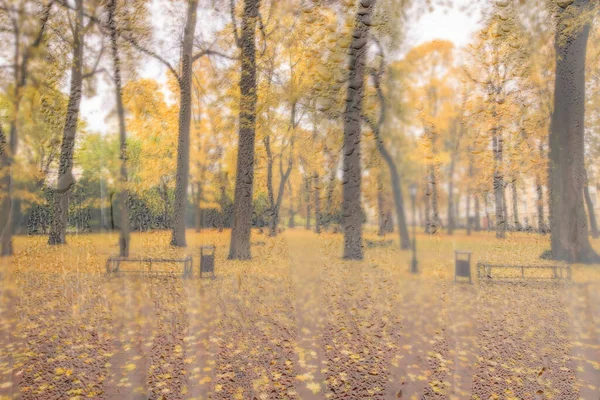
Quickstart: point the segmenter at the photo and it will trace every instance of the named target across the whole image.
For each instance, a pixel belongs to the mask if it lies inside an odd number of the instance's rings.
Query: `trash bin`
[[[468,278],[471,284],[471,252],[467,251],[455,251],[455,283],[458,276],[459,277],[463,277]]]
[[[203,273],[211,273],[213,278],[215,277],[214,270],[214,258],[216,246],[212,245],[210,246],[200,246],[200,279]]]

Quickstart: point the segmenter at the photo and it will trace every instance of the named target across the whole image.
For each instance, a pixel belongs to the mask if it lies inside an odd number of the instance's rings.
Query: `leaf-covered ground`
[[[2,265],[0,352],[0,398],[41,399],[322,399],[598,399],[600,380],[600,266],[575,266],[573,283],[514,282],[453,282],[454,249],[473,250],[473,267],[478,260],[524,264],[539,263],[538,256],[549,247],[548,237],[531,234],[513,234],[501,242],[486,232],[468,237],[462,232],[451,236],[418,236],[419,276],[408,274],[410,253],[387,246],[367,247],[364,262],[341,261],[342,236],[289,230],[273,239],[254,232],[253,260],[249,262],[226,261],[229,232],[188,233],[188,249],[170,249],[168,232],[134,234],[131,252],[154,257],[193,255],[195,278],[183,281],[179,265],[156,265],[152,268],[173,271],[173,276],[104,275],[106,258],[118,247],[116,234],[72,236],[67,247],[47,247],[44,237],[16,238],[16,255]],[[198,279],[198,245],[216,244],[216,279]],[[121,268],[140,268],[132,263]]]

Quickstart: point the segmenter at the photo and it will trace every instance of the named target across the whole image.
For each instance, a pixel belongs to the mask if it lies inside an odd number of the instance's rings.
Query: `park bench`
[[[492,279],[494,278],[504,280],[521,279],[541,280],[558,279],[571,280],[571,269],[570,265],[517,265],[495,264],[484,262],[478,262],[477,267],[477,275],[479,279]],[[552,272],[551,276],[532,276],[527,273],[531,271],[550,271]],[[492,269],[497,270],[507,270],[513,272],[507,276],[506,274],[492,275]]]
[[[106,270],[107,274],[116,274],[120,272],[120,267],[121,263],[127,263],[131,262],[138,263],[148,263],[148,269],[140,270],[128,270],[125,272],[142,273],[169,273],[169,271],[152,270],[153,264],[162,263],[183,263],[183,277],[187,278],[192,276],[193,260],[191,256],[188,256],[184,258],[161,258],[139,257],[124,257],[113,255],[108,258],[106,265]]]

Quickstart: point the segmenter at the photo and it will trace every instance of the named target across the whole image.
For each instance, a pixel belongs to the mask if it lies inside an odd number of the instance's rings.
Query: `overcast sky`
[[[438,8],[412,23],[407,32],[407,41],[412,46],[436,39],[445,39],[454,42],[457,47],[466,45],[470,40],[473,34],[479,27],[479,16],[476,11],[469,13],[458,9],[470,0],[454,0],[455,7],[451,9],[443,8]],[[114,108],[114,89],[104,81],[98,79],[98,95],[92,98],[83,98],[81,106],[81,115],[88,123],[89,131],[106,133],[117,128],[116,121],[111,121],[115,118],[107,118],[108,113]],[[141,77],[154,79],[164,83],[166,75],[164,69],[159,63],[147,57],[143,61],[144,66],[140,73]],[[158,6],[153,9],[153,20],[158,22],[159,27],[163,19]]]

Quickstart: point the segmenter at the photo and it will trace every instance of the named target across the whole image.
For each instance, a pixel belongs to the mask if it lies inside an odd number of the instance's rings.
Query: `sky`
[[[410,46],[416,45],[436,39],[444,39],[452,41],[458,47],[466,45],[470,40],[473,34],[479,27],[479,14],[471,7],[469,13],[459,9],[467,4],[471,0],[453,0],[454,7],[450,9],[437,7],[433,12],[424,14],[420,19],[415,21],[408,27],[407,40]],[[98,79],[98,96],[83,99],[81,105],[81,115],[87,122],[89,131],[98,132],[105,134],[116,129],[116,120],[106,117],[114,107],[114,88],[104,80]],[[140,77],[154,79],[160,82],[164,82],[166,76],[164,68],[156,61],[146,57],[143,64],[144,66],[140,73]],[[153,9],[153,19],[159,23],[163,19],[159,11],[158,0],[156,0]]]

